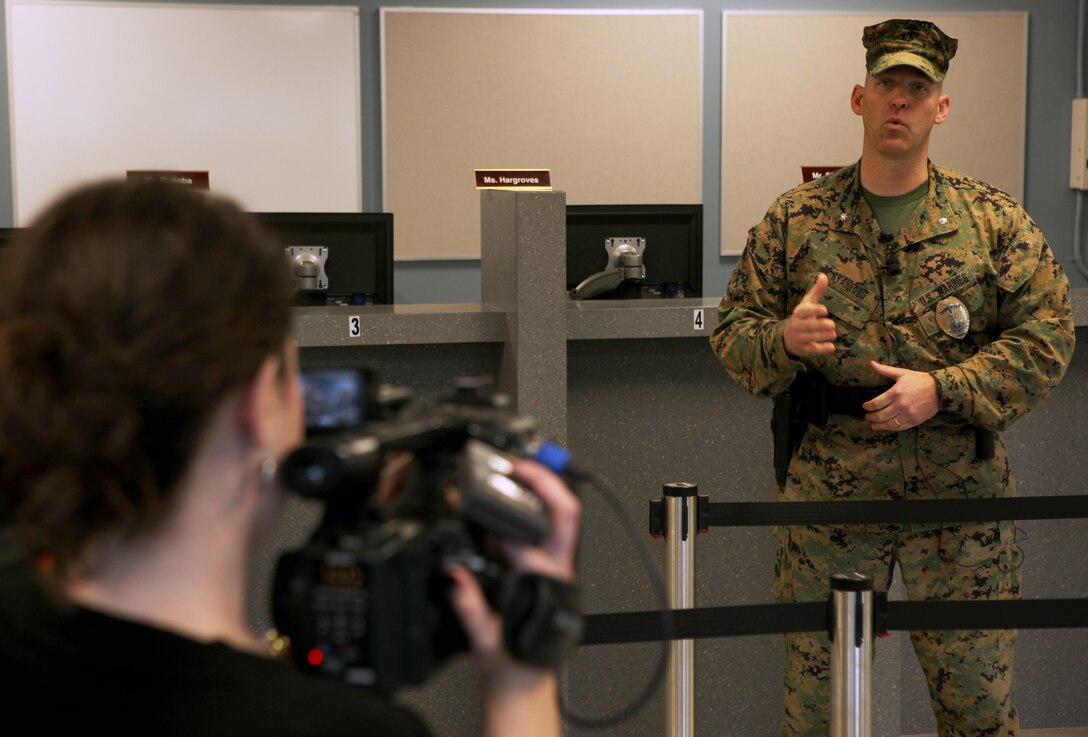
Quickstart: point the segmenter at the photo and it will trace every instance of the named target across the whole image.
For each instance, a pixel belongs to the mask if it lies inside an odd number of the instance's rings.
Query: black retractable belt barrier
[[[828,621],[828,606],[826,602],[808,602],[796,604],[768,604],[671,610],[672,624],[668,639],[693,639],[707,637],[742,636],[826,630]],[[658,641],[663,639],[661,611],[644,611],[593,615],[586,616],[584,633],[580,645],[590,645]]]
[[[714,526],[753,526],[881,523],[885,524],[931,522],[952,523],[1009,520],[1088,518],[1088,495],[1057,495],[1036,497],[938,500],[712,503],[704,495],[697,498],[697,530],[705,531]],[[662,625],[667,616],[661,610],[587,615],[581,646],[717,637],[827,631],[829,622],[828,602],[805,602],[670,610],[671,626]],[[874,608],[874,632],[954,630],[1088,628],[1088,599],[888,602],[884,594],[878,594]],[[651,531],[660,532],[660,512],[651,501]]]
[[[670,610],[674,622],[667,637],[663,635],[661,610],[591,615],[586,616],[581,646],[659,641],[663,639],[692,639],[777,634],[797,632],[827,632],[829,625],[829,604],[825,601]],[[1088,599],[1064,599],[989,601],[953,601],[887,602],[883,596],[878,596],[874,611],[874,632],[880,634],[895,631],[1088,628]]]
[[[1088,628],[1088,599],[889,602],[885,593],[872,591],[872,580],[855,572],[835,572],[827,601],[596,614],[583,617],[582,646],[660,641],[669,654],[669,684],[666,696],[666,737],[691,737],[694,733],[694,705],[692,641],[702,638],[810,632],[826,632],[832,640],[832,733],[840,737],[868,737],[871,733],[871,676],[866,667],[872,659],[872,635],[895,630],[920,631],[1055,628]],[[1020,498],[744,503],[712,503],[691,484],[673,484],[665,486],[665,499],[649,501],[649,533],[655,537],[666,537],[670,543],[666,557],[671,587],[679,587],[679,572],[683,569],[687,586],[693,584],[695,536],[715,526],[738,526],[938,523],[945,526],[959,523],[1088,517],[1088,496],[1068,495]],[[614,718],[582,721],[585,726],[613,726],[637,711],[627,707]],[[642,698],[632,704],[644,703],[661,682],[663,657]],[[610,495],[604,495],[624,521],[622,506]],[[977,449],[980,455],[988,452],[980,441]],[[681,605],[672,595],[668,607]]]
[[[728,527],[749,526],[843,524],[852,523],[906,523],[935,522],[948,523],[1011,520],[1088,518],[1088,495],[1058,495],[1012,498],[800,502],[703,503],[700,508],[700,528],[723,526]]]
[[[969,601],[907,601],[887,602],[886,615],[883,615],[883,629],[873,629],[879,633],[893,630],[902,631],[1021,629],[1047,629],[1088,628],[1088,599],[1037,599],[1033,600]],[[877,625],[881,624],[882,614],[877,611]]]

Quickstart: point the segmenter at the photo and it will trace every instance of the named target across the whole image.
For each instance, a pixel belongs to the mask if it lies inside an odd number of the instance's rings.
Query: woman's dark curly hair
[[[0,254],[0,524],[14,531],[30,552],[50,554],[61,577],[76,568],[88,542],[106,531],[131,537],[154,529],[169,507],[172,494],[189,465],[211,414],[230,392],[252,377],[266,358],[280,354],[290,326],[289,275],[282,246],[254,220],[225,199],[167,184],[110,181],[81,187],[52,204]]]

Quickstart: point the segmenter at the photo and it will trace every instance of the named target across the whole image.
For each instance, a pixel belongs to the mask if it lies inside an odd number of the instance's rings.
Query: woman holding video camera
[[[100,725],[120,734],[415,735],[428,732],[416,716],[365,691],[300,672],[273,658],[247,625],[245,611],[247,556],[280,509],[283,493],[276,483],[276,464],[303,439],[297,351],[289,338],[291,314],[288,272],[281,246],[230,202],[168,184],[108,182],[85,186],[59,199],[0,255],[0,619],[0,662],[9,714],[18,711],[44,735]],[[454,568],[451,598],[485,675],[486,734],[559,735],[555,674],[516,663],[503,648],[500,622],[469,572]],[[515,471],[547,504],[553,528],[539,548],[507,546],[513,568],[571,581],[579,505],[559,479],[538,465],[521,460]]]

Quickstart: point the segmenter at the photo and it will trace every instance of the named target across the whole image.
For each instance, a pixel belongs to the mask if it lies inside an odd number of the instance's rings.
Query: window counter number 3
[[[349,316],[349,337],[353,338],[357,338],[361,336],[361,318],[357,315]]]

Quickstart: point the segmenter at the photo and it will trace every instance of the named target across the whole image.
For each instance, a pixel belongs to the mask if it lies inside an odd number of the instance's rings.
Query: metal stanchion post
[[[872,737],[871,711],[873,642],[872,624],[873,614],[873,582],[870,577],[856,572],[833,574],[830,584],[832,603],[831,642],[831,694],[830,737]]]
[[[674,609],[695,607],[695,539],[698,531],[697,518],[697,485],[680,482],[664,485],[666,554],[665,567],[669,606]],[[666,737],[694,737],[694,684],[695,672],[693,640],[679,640],[671,643],[666,694]]]

